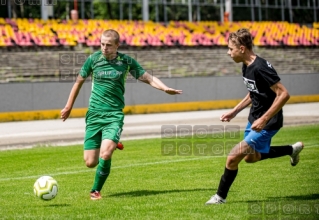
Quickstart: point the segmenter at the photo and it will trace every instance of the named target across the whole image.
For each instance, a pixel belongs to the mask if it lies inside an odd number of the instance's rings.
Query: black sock
[[[224,199],[226,199],[228,192],[231,186],[237,175],[238,169],[236,170],[230,170],[225,167],[225,169],[224,173],[221,177],[220,183],[217,192],[217,194]]]
[[[275,158],[287,155],[291,155],[293,150],[291,145],[287,145],[285,146],[271,146],[270,149],[269,153],[261,153],[261,160],[267,159],[270,158]]]

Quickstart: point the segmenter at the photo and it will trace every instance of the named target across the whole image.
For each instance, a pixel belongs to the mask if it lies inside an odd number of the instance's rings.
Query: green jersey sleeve
[[[146,72],[138,62],[134,59],[130,57],[130,61],[129,64],[130,68],[129,71],[132,76],[136,79],[137,79],[141,76]]]
[[[93,72],[92,65],[92,55],[90,55],[86,60],[83,65],[81,69],[79,74],[80,74],[81,77],[85,78],[89,77],[92,72]]]

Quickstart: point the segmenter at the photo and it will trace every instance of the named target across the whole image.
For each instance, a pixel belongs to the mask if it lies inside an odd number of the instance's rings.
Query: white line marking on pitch
[[[152,162],[137,164],[128,165],[120,166],[115,166],[111,168],[114,169],[118,169],[134,167],[144,166],[160,164],[166,164],[171,163],[188,161],[206,159],[210,159],[216,157],[225,157],[223,156],[204,156],[202,157],[193,158],[174,160],[168,160]],[[45,175],[54,176],[61,175],[65,175],[81,173],[90,172],[95,172],[95,169],[84,169],[86,170],[71,171],[61,172],[49,174],[42,174]],[[0,178],[0,181],[17,180],[26,179],[30,179],[39,178],[39,175],[35,176],[30,176],[20,177],[4,178]]]
[[[160,164],[167,164],[171,163],[189,161],[196,160],[209,159],[219,157],[226,157],[223,155],[221,156],[207,156],[192,158],[176,160],[168,160],[152,162],[138,164],[119,166],[115,166],[111,168],[114,169],[118,169],[134,167],[144,166]],[[42,174],[45,175],[56,176],[61,175],[65,175],[82,173],[89,172],[95,172],[95,169],[87,169],[85,170],[71,171],[63,172],[48,174]],[[15,180],[28,179],[32,179],[39,178],[39,175],[35,176],[16,177],[8,178],[0,178],[0,182],[2,181]],[[309,145],[311,146],[307,146],[305,149],[316,147],[318,147],[319,145]]]

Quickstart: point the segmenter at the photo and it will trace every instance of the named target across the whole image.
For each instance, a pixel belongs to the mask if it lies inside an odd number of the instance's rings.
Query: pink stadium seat
[[[209,46],[213,45],[213,44],[210,38],[207,38],[209,37],[203,34],[202,37],[202,41],[203,39],[202,44],[204,46]]]
[[[4,44],[7,46],[13,46],[13,43],[12,43],[10,38],[5,38],[4,40]]]
[[[55,37],[50,37],[49,42],[50,46],[57,46],[60,44],[58,43],[57,42],[57,38]]]
[[[79,35],[77,39],[79,43],[85,43],[86,42],[85,37],[84,35]]]
[[[181,36],[178,36],[176,40],[177,40],[180,45],[184,45],[185,38],[182,34]]]
[[[100,46],[100,42],[101,43],[99,38],[96,38],[94,42],[94,46]]]
[[[170,36],[168,36],[170,35],[166,36],[164,43],[166,46],[173,46],[174,44],[173,45],[172,40]]]

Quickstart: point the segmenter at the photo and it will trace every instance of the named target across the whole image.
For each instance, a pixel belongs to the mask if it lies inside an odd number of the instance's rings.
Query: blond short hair
[[[112,37],[114,40],[116,44],[118,44],[120,40],[120,36],[118,32],[112,29],[107,29],[109,30],[105,30],[102,34],[102,36],[108,37]]]

